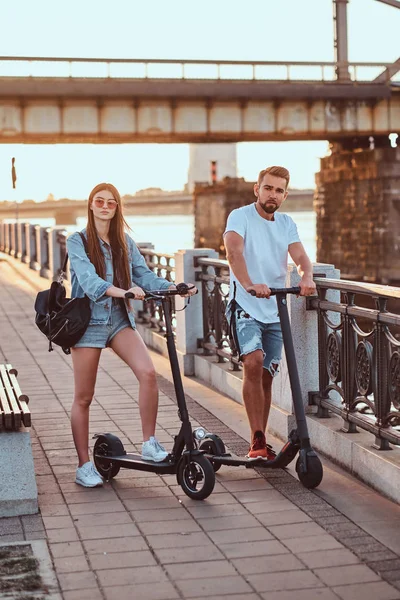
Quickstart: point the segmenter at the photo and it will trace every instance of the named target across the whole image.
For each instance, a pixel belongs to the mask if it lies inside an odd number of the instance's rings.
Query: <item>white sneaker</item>
[[[158,441],[154,436],[151,436],[148,441],[143,442],[142,447],[142,457],[143,459],[155,462],[161,462],[165,460],[168,455],[168,453],[162,445]]]
[[[102,478],[94,466],[92,462],[89,461],[80,467],[76,468],[76,477],[75,481],[76,483],[85,487],[95,487],[103,485],[103,480]]]

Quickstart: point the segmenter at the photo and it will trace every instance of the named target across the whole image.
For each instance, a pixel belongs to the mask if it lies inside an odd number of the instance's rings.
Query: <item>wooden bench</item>
[[[29,400],[28,396],[22,394],[17,379],[17,370],[13,368],[11,364],[0,364],[0,430],[9,430],[16,431],[20,429],[22,425],[26,427],[31,427],[31,414],[28,406]]]

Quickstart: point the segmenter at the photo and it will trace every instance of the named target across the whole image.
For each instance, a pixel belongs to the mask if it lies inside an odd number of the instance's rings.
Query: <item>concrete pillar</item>
[[[61,243],[65,244],[64,245],[64,251],[66,241],[67,231],[62,227],[57,227],[51,229],[48,234],[49,275],[53,280],[57,279],[61,269],[63,259],[65,255],[61,248]]]
[[[202,317],[203,313],[201,285],[197,283],[199,293],[191,297],[189,306],[185,310],[181,310],[187,302],[187,299],[176,297],[176,341],[178,356],[184,375],[194,375],[194,355],[198,352],[197,340],[203,337],[203,321]],[[196,272],[200,272],[201,268],[195,266],[195,258],[199,257],[218,258],[218,254],[215,250],[207,248],[199,249],[179,250],[175,255],[175,282],[196,283]]]
[[[319,390],[318,347],[318,331],[317,314],[315,310],[306,311],[306,299],[292,295],[288,295],[288,308],[299,376],[303,400],[307,412],[309,412],[308,399],[308,392]],[[274,381],[272,391],[272,403],[268,427],[270,432],[284,439],[295,426],[295,419],[293,411],[292,398],[288,371],[284,352],[280,368],[280,372]],[[314,276],[319,275],[331,279],[340,279],[340,273],[333,265],[316,263],[313,266]],[[295,265],[291,264],[288,267],[286,282],[286,287],[293,287],[298,285],[300,280]],[[328,291],[327,298],[338,301],[338,292]]]
[[[196,183],[212,184],[211,169],[211,162],[216,161],[216,177],[217,181],[221,181],[226,177],[237,178],[237,165],[236,144],[232,143],[225,144],[190,144],[189,149],[190,157],[189,162],[188,181],[187,185],[189,193],[193,191]]]
[[[399,251],[400,239],[400,147],[391,148],[387,139],[387,146],[365,149],[343,150],[339,145],[334,147],[331,155],[322,159],[320,172],[316,176],[317,189],[314,204],[317,215],[317,261],[335,264],[341,271],[342,278],[396,285],[400,282],[400,255]]]

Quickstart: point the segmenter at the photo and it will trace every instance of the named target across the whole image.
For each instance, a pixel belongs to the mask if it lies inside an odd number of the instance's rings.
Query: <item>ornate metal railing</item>
[[[198,341],[199,347],[203,348],[205,355],[216,355],[219,362],[231,361],[232,370],[239,370],[240,361],[236,355],[232,354],[229,336],[229,324],[225,316],[228,301],[229,291],[229,266],[226,260],[203,258],[195,258],[195,265],[201,267],[201,271],[197,273],[197,280],[202,282],[201,287],[203,311],[203,338]]]
[[[141,253],[145,260],[147,265],[158,277],[162,277],[173,283],[175,282],[175,263],[173,255],[156,252],[149,247],[138,244]],[[153,300],[148,300],[143,303],[143,309],[138,311],[138,322],[145,323],[150,327],[159,332],[165,333],[165,322],[161,303]],[[172,310],[172,324],[175,331],[175,305],[174,298],[172,298],[171,306]]]
[[[391,444],[400,445],[400,341],[399,337],[400,315],[388,310],[388,302],[397,303],[400,299],[400,288],[339,280],[317,279],[318,298],[309,299],[309,306],[318,311],[318,321],[319,391],[310,394],[310,402],[318,406],[318,417],[328,417],[330,411],[341,416],[344,421],[343,430],[350,433],[356,432],[358,427],[375,434],[375,447],[381,450],[388,450]],[[373,302],[374,308],[367,308],[368,301]]]
[[[389,83],[393,76],[392,63],[376,62],[339,62],[317,61],[245,61],[185,59],[148,59],[96,58],[0,56],[0,77],[8,76],[17,77],[47,77],[68,78],[72,77],[141,79],[206,80],[314,81],[332,82],[337,80],[337,71],[347,69],[352,81],[372,81],[381,74],[385,83]]]

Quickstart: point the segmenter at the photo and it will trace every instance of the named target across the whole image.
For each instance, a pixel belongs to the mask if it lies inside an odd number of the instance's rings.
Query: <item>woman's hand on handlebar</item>
[[[252,285],[247,287],[246,290],[249,293],[259,298],[269,298],[271,293],[271,291],[269,287],[265,284],[254,284]]]
[[[180,283],[176,285],[172,285],[167,289],[173,290],[177,290],[180,296],[185,298],[190,297],[198,293],[197,287],[192,283]],[[184,292],[186,293],[180,293],[182,292],[180,291]]]
[[[127,293],[131,293],[134,295],[134,299],[137,300],[143,300],[145,297],[145,292],[138,286],[137,286],[130,288],[127,292]]]

